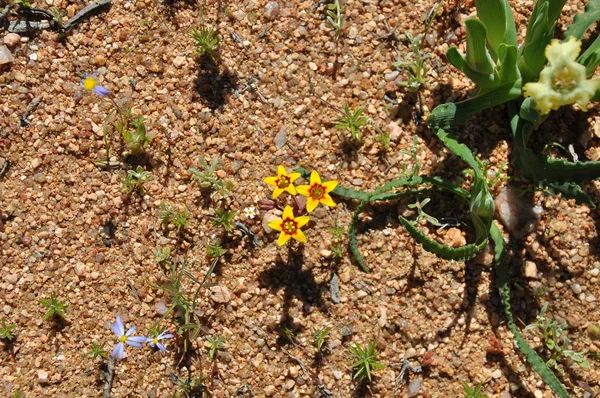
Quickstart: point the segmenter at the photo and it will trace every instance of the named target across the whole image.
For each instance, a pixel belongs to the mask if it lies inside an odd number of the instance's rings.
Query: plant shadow
[[[228,68],[222,67],[222,72],[211,56],[205,53],[199,56],[196,61],[197,69],[197,76],[194,83],[194,94],[193,99],[201,101],[213,111],[222,107],[226,102],[231,93],[238,88],[238,78]]]

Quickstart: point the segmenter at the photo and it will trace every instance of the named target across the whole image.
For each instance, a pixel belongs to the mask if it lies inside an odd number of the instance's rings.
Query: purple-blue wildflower
[[[166,348],[163,344],[158,341],[164,339],[172,338],[175,337],[171,334],[167,334],[165,329],[161,334],[158,335],[158,336],[146,338],[146,342],[152,347],[156,347],[160,350],[164,352],[166,352]]]
[[[125,333],[123,322],[119,316],[117,316],[116,323],[111,325],[111,330],[117,335],[118,339],[118,344],[116,345],[111,353],[112,358],[116,356],[120,361],[124,356],[125,344],[138,348],[142,348],[142,343],[146,342],[146,338],[142,336],[131,336],[135,331],[137,327],[133,326]]]
[[[107,96],[112,92],[99,84],[95,74],[86,75],[84,79],[81,84],[86,91],[91,91],[95,93],[100,96],[105,97]]]

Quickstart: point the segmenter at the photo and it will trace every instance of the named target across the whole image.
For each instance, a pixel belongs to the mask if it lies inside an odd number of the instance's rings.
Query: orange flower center
[[[292,219],[287,219],[283,220],[282,224],[282,228],[283,232],[289,235],[293,235],[297,230],[298,229],[297,222]]]
[[[290,178],[287,176],[283,175],[279,175],[278,178],[277,182],[277,186],[282,189],[283,189],[287,188],[290,184]]]
[[[309,189],[310,196],[314,199],[318,200],[323,198],[325,194],[325,190],[323,186],[319,184],[315,184]]]

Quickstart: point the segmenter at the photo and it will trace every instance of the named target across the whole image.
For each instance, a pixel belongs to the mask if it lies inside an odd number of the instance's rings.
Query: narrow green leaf
[[[494,63],[486,47],[486,28],[482,22],[473,18],[469,18],[465,22],[467,36],[466,49],[466,60],[469,66],[476,72],[486,74],[492,74],[494,71]]]
[[[494,74],[488,74],[480,73],[472,69],[467,62],[463,55],[462,56],[456,47],[450,47],[446,55],[449,62],[455,67],[464,73],[466,76],[480,87],[484,89],[494,87],[496,84],[496,80]]]
[[[518,52],[517,47],[512,45],[508,46],[504,44],[500,44],[498,50],[497,71],[500,77],[501,83],[511,83],[516,81],[520,79],[520,74],[519,70],[517,66],[518,58]]]
[[[577,61],[585,66],[586,66],[586,75],[589,79],[593,75],[597,67],[600,63],[600,36],[598,36],[590,46],[578,57]]]

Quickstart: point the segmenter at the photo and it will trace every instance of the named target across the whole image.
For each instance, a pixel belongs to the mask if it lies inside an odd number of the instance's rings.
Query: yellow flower
[[[287,173],[284,167],[280,165],[278,167],[277,176],[267,177],[264,180],[265,183],[274,187],[272,198],[276,198],[285,191],[292,195],[296,195],[296,190],[294,186],[293,187],[293,182],[301,176],[300,173],[293,173],[287,174]]]
[[[302,195],[307,197],[307,201],[306,208],[309,213],[315,209],[319,203],[332,207],[336,205],[329,194],[338,185],[338,181],[330,181],[322,183],[320,177],[316,171],[312,171],[310,178],[310,185],[297,186],[297,192]]]
[[[86,75],[84,79],[83,79],[81,83],[83,87],[86,91],[91,91],[103,97],[110,95],[110,90],[107,89],[99,84],[95,74],[90,75]]]
[[[541,71],[539,81],[534,83],[527,83],[523,88],[524,97],[532,97],[535,102],[536,108],[543,115],[564,105],[576,103],[586,112],[587,106],[597,90],[600,86],[600,79],[586,79],[586,70],[585,66],[576,62],[581,49],[581,41],[571,37],[567,41],[562,43],[558,40],[554,40],[546,47],[545,54],[549,64]]]
[[[294,217],[292,208],[289,205],[284,208],[282,219],[270,221],[268,225],[272,230],[280,231],[280,235],[277,242],[280,247],[293,238],[299,242],[306,243],[306,238],[304,234],[300,229],[309,222],[310,218],[307,216]]]

